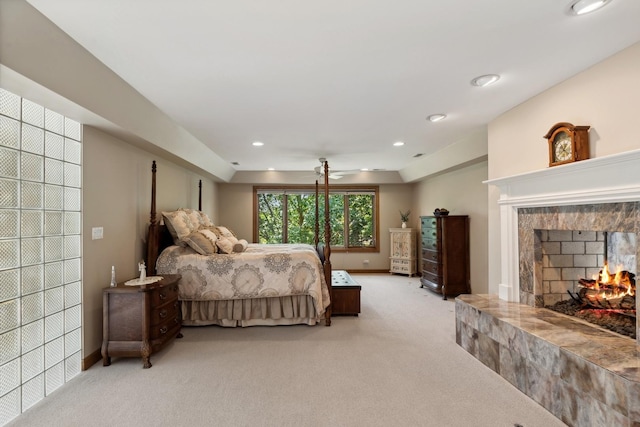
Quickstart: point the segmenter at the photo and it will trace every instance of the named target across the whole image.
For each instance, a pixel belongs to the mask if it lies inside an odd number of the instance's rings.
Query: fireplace
[[[636,282],[635,277],[637,245],[635,233],[570,230],[535,230],[534,248],[534,283],[541,282],[543,306],[552,310],[581,319],[622,335],[636,339]],[[541,277],[535,278],[535,272],[542,272]]]
[[[524,208],[518,209],[519,293],[521,302],[536,307],[548,307],[579,293],[583,285],[579,282],[590,279],[598,274],[606,262],[617,265],[635,276],[638,270],[638,260],[640,256],[636,242],[636,235],[640,210],[640,202],[623,202],[621,203],[604,203],[585,205],[576,205]],[[628,315],[635,313],[619,313],[608,316],[612,322],[628,325]],[[636,339],[637,323],[634,316],[631,328],[635,330],[625,333],[629,327],[622,327],[616,331]],[[590,315],[584,315],[586,321],[592,320],[606,327],[611,323]]]
[[[534,307],[542,307],[561,294],[556,287],[545,294],[545,284],[542,262],[536,263],[542,255],[543,231],[551,233],[585,232],[608,233],[624,233],[634,243],[640,232],[640,172],[640,150],[588,160],[510,177],[487,181],[488,184],[498,186],[500,193],[501,269],[502,273],[498,291],[500,299],[518,302]],[[637,275],[639,271],[640,247],[635,243],[635,252],[626,254],[627,269]],[[640,344],[640,325],[636,321],[636,342]]]
[[[640,150],[598,158],[486,182],[500,189],[500,281],[497,285],[497,295],[461,295],[456,300],[456,340],[459,345],[518,389],[570,426],[591,425],[640,425],[640,339],[635,321],[636,340],[543,307],[571,296],[567,291],[576,292],[581,280],[589,280],[589,274],[600,271],[605,260],[621,260],[627,270],[635,274],[639,271],[640,254],[636,240],[640,230]]]

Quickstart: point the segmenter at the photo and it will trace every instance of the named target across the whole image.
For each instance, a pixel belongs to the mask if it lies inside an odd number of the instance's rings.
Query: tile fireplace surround
[[[622,231],[640,236],[640,150],[588,160],[515,176],[486,181],[500,190],[501,276],[497,295],[462,295],[456,301],[456,340],[462,347],[561,420],[571,426],[592,426],[599,425],[640,426],[640,333],[635,341],[585,322],[542,308],[543,293],[540,276],[535,260],[536,230]],[[640,259],[640,251],[636,247],[636,265]]]

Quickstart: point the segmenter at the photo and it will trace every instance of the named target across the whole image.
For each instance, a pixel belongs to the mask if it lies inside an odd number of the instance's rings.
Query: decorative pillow
[[[164,222],[173,238],[174,244],[184,246],[186,245],[182,240],[196,230],[194,230],[190,219],[184,211],[178,210],[176,211],[162,212]]]
[[[217,248],[209,239],[199,232],[195,232],[183,239],[186,244],[197,252],[202,255],[209,255],[217,253]]]
[[[238,242],[233,245],[233,252],[243,252],[247,249],[248,245],[248,242],[244,239],[239,239]]]
[[[212,231],[208,229],[202,229],[198,231],[198,232],[208,239],[214,247],[216,247],[218,236]]]
[[[198,228],[210,227],[214,226],[213,222],[210,219],[204,212],[192,209],[184,208],[180,208],[179,210],[186,212],[188,216],[192,222],[192,224]]]
[[[190,221],[190,227],[193,228],[199,229],[203,225],[201,216],[199,211],[191,209],[185,208],[180,208],[179,211],[181,211],[185,212]]]
[[[216,244],[220,253],[229,254],[233,252],[233,249],[234,243],[230,240],[224,237],[218,237]]]
[[[215,226],[214,224],[208,216],[207,214],[201,211],[200,210],[201,221],[204,227],[211,227]]]
[[[217,232],[215,233],[219,235],[218,236],[226,237],[228,238],[232,237],[236,238],[236,234],[232,231],[226,227],[220,226],[216,226]]]

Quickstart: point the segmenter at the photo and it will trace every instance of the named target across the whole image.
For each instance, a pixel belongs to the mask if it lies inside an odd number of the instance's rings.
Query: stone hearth
[[[497,295],[461,295],[456,300],[456,342],[488,367],[499,374],[517,388],[570,426],[640,426],[640,351],[633,340],[605,330],[582,321],[545,309],[499,299]]]

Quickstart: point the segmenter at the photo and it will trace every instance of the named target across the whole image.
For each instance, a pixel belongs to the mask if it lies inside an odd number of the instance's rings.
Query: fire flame
[[[617,266],[615,275],[611,274],[607,263],[605,263],[600,273],[593,276],[594,284],[592,289],[599,291],[598,297],[605,299],[610,299],[621,298],[626,295],[635,296],[635,288],[627,271],[623,270],[621,265]]]

